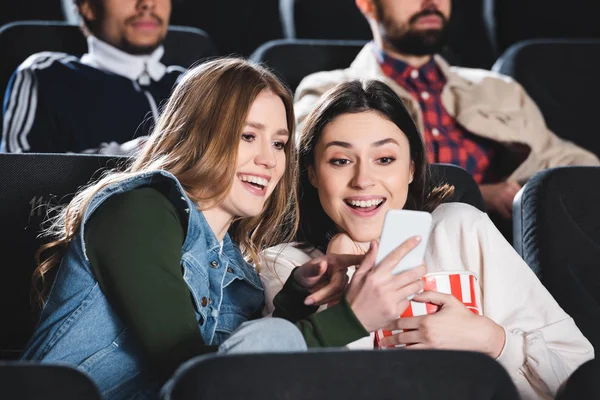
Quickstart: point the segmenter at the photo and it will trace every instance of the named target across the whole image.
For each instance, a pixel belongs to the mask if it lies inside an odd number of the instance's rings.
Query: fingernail
[[[414,295],[409,295],[407,298],[407,300],[412,301],[414,299],[415,295],[413,294]]]
[[[414,239],[416,242],[420,242],[422,240],[421,236],[415,236]]]
[[[304,303],[306,305],[310,305],[314,304],[314,300],[311,298],[307,299],[306,299]]]

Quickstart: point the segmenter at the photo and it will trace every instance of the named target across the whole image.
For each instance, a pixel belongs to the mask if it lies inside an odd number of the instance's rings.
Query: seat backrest
[[[275,70],[278,76],[284,80],[294,92],[303,78],[310,74],[322,71],[326,71],[348,67],[366,42],[362,41],[322,40],[294,39],[282,39],[266,43],[259,47],[250,57],[253,61],[265,63]]]
[[[61,3],[69,0],[20,0],[18,1],[4,1],[0,2],[0,26],[11,22],[25,20],[53,20],[60,21],[64,20],[63,11],[61,5]],[[73,2],[71,1],[71,6]]]
[[[43,242],[38,236],[50,207],[66,204],[78,189],[100,175],[99,171],[116,167],[122,167],[126,159],[92,155],[42,154],[0,154],[0,218],[2,229],[0,233],[0,251],[4,260],[0,265],[0,314],[2,318],[2,329],[0,329],[0,358],[10,358],[16,356],[26,343],[33,331],[37,316],[31,302],[31,277],[35,266],[34,254]]]
[[[0,362],[0,384],[3,399],[8,400],[24,399],[31,400],[101,400],[99,391],[94,382],[85,374],[73,368],[65,366],[35,364],[26,362]]]
[[[286,38],[341,40],[371,40],[373,35],[365,18],[352,0],[280,0],[280,10],[284,33]],[[489,68],[492,64],[496,57],[484,19],[483,0],[452,1],[452,16],[448,29],[448,46],[442,53],[452,64],[471,67],[484,68]]]
[[[324,399],[346,399],[361,400],[402,398],[407,400],[441,398],[470,400],[503,399],[518,399],[516,389],[508,374],[499,363],[481,353],[448,351],[357,351],[329,350],[316,352],[279,354],[219,355],[202,356],[188,363],[176,372],[172,381],[168,382],[163,389],[161,398],[172,400],[208,399],[215,400],[267,399],[276,400]],[[231,378],[235,377],[235,384],[231,384]],[[268,375],[268,383],[263,379]]]
[[[555,400],[600,399],[600,384],[598,384],[598,378],[600,375],[600,359],[596,358],[588,361],[577,368],[563,384],[557,393]]]
[[[449,164],[431,164],[431,174],[430,189],[446,184],[450,185],[454,187],[454,193],[444,201],[447,203],[452,202],[459,202],[468,204],[478,209],[483,212],[486,212],[485,202],[484,201],[478,185],[471,175],[465,170],[458,166]]]
[[[596,183],[600,181],[600,167],[563,167],[544,171],[537,174],[530,179],[515,199],[513,206],[514,246],[562,308],[573,317],[577,325],[596,349],[600,348],[600,213],[598,207],[600,203],[600,189]]]
[[[326,2],[315,0],[279,0],[280,13],[284,32],[286,38],[343,40],[359,40],[366,41],[372,38],[371,30],[367,21],[352,0],[330,0]]]
[[[18,66],[26,59],[33,54],[44,51],[61,52],[79,56],[87,52],[87,44],[84,36],[78,26],[62,22],[36,21],[22,21],[9,24],[0,28],[0,54],[2,54],[2,61],[0,65],[0,95],[3,100],[5,91],[11,76]],[[168,65],[178,65],[187,68],[199,60],[214,56],[217,54],[213,43],[206,33],[196,28],[171,26],[164,43],[165,51],[162,62]]]
[[[489,20],[491,24],[492,40],[500,53],[517,43],[521,41],[540,38],[600,38],[600,27],[595,18],[600,12],[600,2],[585,0],[574,0],[567,3],[563,0],[485,0],[490,16]]]
[[[220,53],[224,55],[237,54],[248,56],[261,44],[268,41],[282,38],[283,34],[279,16],[278,0],[231,0],[225,1],[203,0],[179,0],[173,2],[171,18],[171,24],[197,27],[208,33],[215,43]]]
[[[572,141],[600,156],[600,136],[596,134],[597,128],[597,103],[596,94],[600,92],[600,77],[597,72],[600,68],[600,40],[573,40],[565,39],[549,40],[541,39],[520,43],[508,49],[500,58],[494,66],[495,71],[512,77],[521,84],[539,107],[549,128],[562,138]]]

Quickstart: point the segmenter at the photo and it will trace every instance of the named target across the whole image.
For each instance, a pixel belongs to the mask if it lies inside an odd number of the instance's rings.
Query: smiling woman
[[[280,292],[281,280],[294,273],[291,268],[321,254],[368,254],[355,272],[349,271],[350,282],[339,304],[331,307],[327,298],[311,295],[315,305],[328,305],[327,309],[316,314],[328,314],[331,326],[343,331],[347,329],[335,318],[333,310],[341,304],[346,306],[367,333],[382,329],[393,331],[392,335],[381,338],[382,347],[400,345],[410,349],[437,349],[478,351],[496,359],[511,375],[523,398],[550,398],[566,378],[581,364],[595,356],[592,346],[483,212],[465,204],[439,204],[450,190],[441,186],[426,194],[425,188],[429,187],[429,167],[421,135],[403,103],[390,87],[379,81],[352,81],[337,85],[324,94],[308,117],[300,136],[301,170],[299,189],[300,203],[299,243],[280,245],[263,252],[265,267],[261,275],[266,294],[266,314],[275,308],[275,314],[285,292]],[[419,244],[418,236],[407,240],[375,267],[375,258],[386,212],[393,209],[408,209],[431,212],[433,222],[423,265],[395,275],[391,272],[403,257]],[[482,315],[474,314],[454,295],[434,291],[419,292],[421,279],[427,272],[448,275],[453,271],[467,272],[477,278],[481,288]],[[409,306],[408,296],[417,307],[432,302],[433,314],[398,318]],[[373,348],[372,337],[353,345]]]
[[[61,265],[37,327],[23,358],[48,363],[66,363],[85,371],[97,384],[106,399],[157,398],[159,387],[184,360],[208,352],[305,351],[307,341],[325,345],[323,337],[312,332],[301,333],[295,325],[277,318],[255,320],[265,299],[256,268],[259,251],[291,238],[297,226],[296,185],[297,166],[293,136],[294,118],[291,94],[268,70],[241,59],[224,59],[207,62],[188,71],[176,87],[146,144],[126,172],[112,172],[79,193],[54,221],[46,236],[54,241],[40,249],[42,260],[34,278],[42,280],[51,269]],[[320,279],[322,265],[344,269],[361,261],[362,257],[342,256],[311,260],[297,269],[299,280],[290,279],[285,295],[289,300],[284,306],[287,313],[305,309],[302,284]]]
[[[301,200],[299,204],[301,214],[299,239],[324,251],[327,247],[331,238],[338,233],[339,223],[359,225],[361,229],[352,229],[366,242],[379,236],[386,210],[396,208],[432,211],[451,193],[452,188],[440,187],[430,193],[426,193],[430,172],[421,136],[407,110],[396,105],[385,85],[375,82],[370,84],[371,91],[368,98],[359,82],[346,85],[345,90],[332,91],[326,101],[320,102],[304,125],[299,146],[301,160],[299,194]],[[377,203],[375,209],[362,210],[362,201],[369,201]],[[355,219],[359,215],[365,215],[366,219]]]
[[[281,178],[286,168],[286,148],[290,137],[286,114],[286,108],[279,95],[266,90],[259,94],[251,107],[244,125],[238,152],[236,178],[231,189],[231,195],[216,209],[223,211],[225,215],[236,215],[242,217],[248,217],[260,214],[266,201],[273,191]],[[210,221],[211,216],[207,216]]]
[[[397,134],[397,126],[389,120],[380,117],[376,110],[358,113],[348,114],[335,119],[326,126],[315,150],[314,159],[319,161],[308,165],[307,169],[311,185],[319,189],[321,204],[325,213],[329,215],[345,231],[351,230],[360,236],[355,239],[361,242],[367,242],[379,235],[386,209],[403,208],[408,194],[408,186],[413,180],[415,166],[411,159],[409,142],[406,136]]]

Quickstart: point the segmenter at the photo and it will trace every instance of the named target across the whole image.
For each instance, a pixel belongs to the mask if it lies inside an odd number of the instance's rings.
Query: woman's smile
[[[359,217],[370,217],[378,213],[383,205],[386,201],[386,198],[381,196],[356,196],[344,199],[344,203],[349,209],[353,214]]]

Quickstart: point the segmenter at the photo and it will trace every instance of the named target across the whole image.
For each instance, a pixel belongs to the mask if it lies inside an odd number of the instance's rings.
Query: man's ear
[[[94,7],[92,5],[90,0],[85,0],[80,4],[79,8],[79,12],[84,20],[90,21],[94,21],[96,18],[96,11]]]
[[[411,161],[410,167],[410,171],[409,184],[413,182],[414,178],[415,165],[414,162],[415,161]]]
[[[376,19],[376,14],[374,5],[372,0],[355,0],[355,3],[357,7],[362,13],[365,17],[373,19]]]
[[[310,164],[307,168],[309,181],[314,188],[318,189],[318,187],[315,170],[313,166],[311,165]]]

